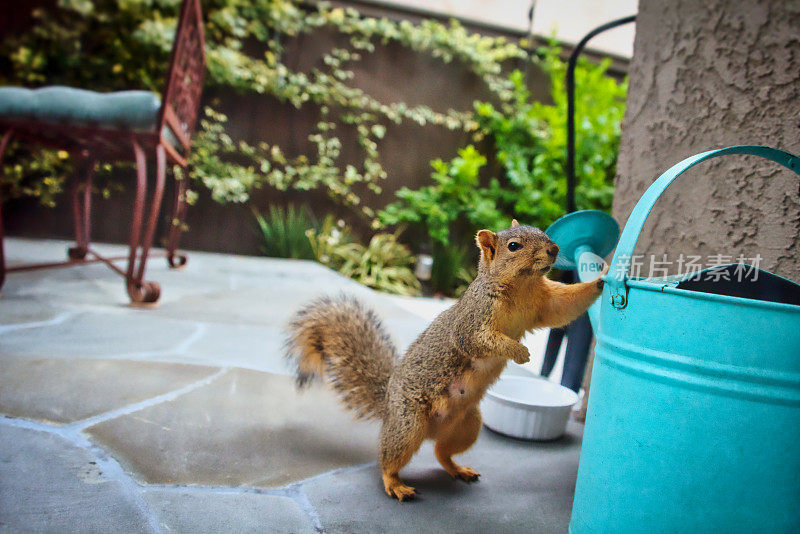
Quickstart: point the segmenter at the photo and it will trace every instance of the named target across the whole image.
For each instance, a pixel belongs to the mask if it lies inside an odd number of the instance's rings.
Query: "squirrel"
[[[512,221],[512,227],[498,232],[480,229],[475,238],[480,251],[478,274],[461,298],[439,315],[411,345],[401,359],[376,314],[348,296],[322,297],[299,310],[288,325],[287,355],[297,366],[297,385],[301,388],[317,377],[325,377],[347,407],[363,418],[373,418],[381,421],[379,463],[386,494],[401,501],[415,497],[415,490],[401,481],[399,471],[407,464],[426,438],[434,440],[436,458],[450,476],[469,482],[478,480],[479,472],[455,463],[451,456],[466,451],[477,439],[482,422],[478,406],[487,388],[497,380],[509,359],[521,365],[531,359],[527,348],[518,341],[528,331],[542,327],[561,327],[580,316],[602,292],[603,279],[567,285],[546,277],[556,259],[559,247],[541,230]]]

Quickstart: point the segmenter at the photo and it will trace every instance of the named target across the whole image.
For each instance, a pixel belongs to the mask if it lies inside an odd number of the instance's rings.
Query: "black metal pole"
[[[635,21],[636,16],[634,15],[612,21],[597,27],[585,35],[572,51],[568,61],[566,79],[567,101],[567,150],[566,173],[567,183],[566,206],[567,214],[576,211],[575,196],[576,179],[575,174],[575,85],[574,73],[578,57],[588,41],[597,35],[607,30]]]

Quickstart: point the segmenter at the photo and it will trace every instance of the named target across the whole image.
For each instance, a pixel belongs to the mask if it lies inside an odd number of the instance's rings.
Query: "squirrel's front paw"
[[[511,358],[514,362],[518,364],[522,364],[526,363],[530,361],[530,354],[528,350],[525,346],[520,344],[518,347],[515,347],[516,350],[512,353]]]

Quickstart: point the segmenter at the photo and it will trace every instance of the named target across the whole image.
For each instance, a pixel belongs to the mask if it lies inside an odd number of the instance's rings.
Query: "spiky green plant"
[[[458,297],[463,293],[477,274],[475,264],[477,260],[476,248],[468,245],[451,245],[447,246],[435,243],[432,249],[433,264],[431,272],[430,286],[434,292],[441,293]]]
[[[315,259],[314,251],[307,235],[308,229],[314,229],[316,225],[308,210],[292,205],[285,207],[271,205],[264,216],[253,208],[253,212],[263,241],[261,248],[263,254],[270,257],[298,259]]]

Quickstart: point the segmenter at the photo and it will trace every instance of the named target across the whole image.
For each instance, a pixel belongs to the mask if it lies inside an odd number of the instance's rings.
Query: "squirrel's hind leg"
[[[417,451],[424,440],[426,429],[421,413],[414,413],[409,407],[395,411],[390,411],[385,420],[381,429],[380,444],[380,463],[385,490],[388,495],[402,501],[412,499],[416,494],[414,488],[407,485],[399,478],[399,470],[406,465]]]
[[[474,444],[479,434],[482,420],[478,407],[472,407],[465,414],[462,420],[455,422],[439,436],[435,443],[435,453],[438,460],[445,470],[454,478],[459,478],[468,482],[477,481],[480,476],[478,472],[468,467],[464,467],[457,464],[451,459],[452,455],[466,451]]]

